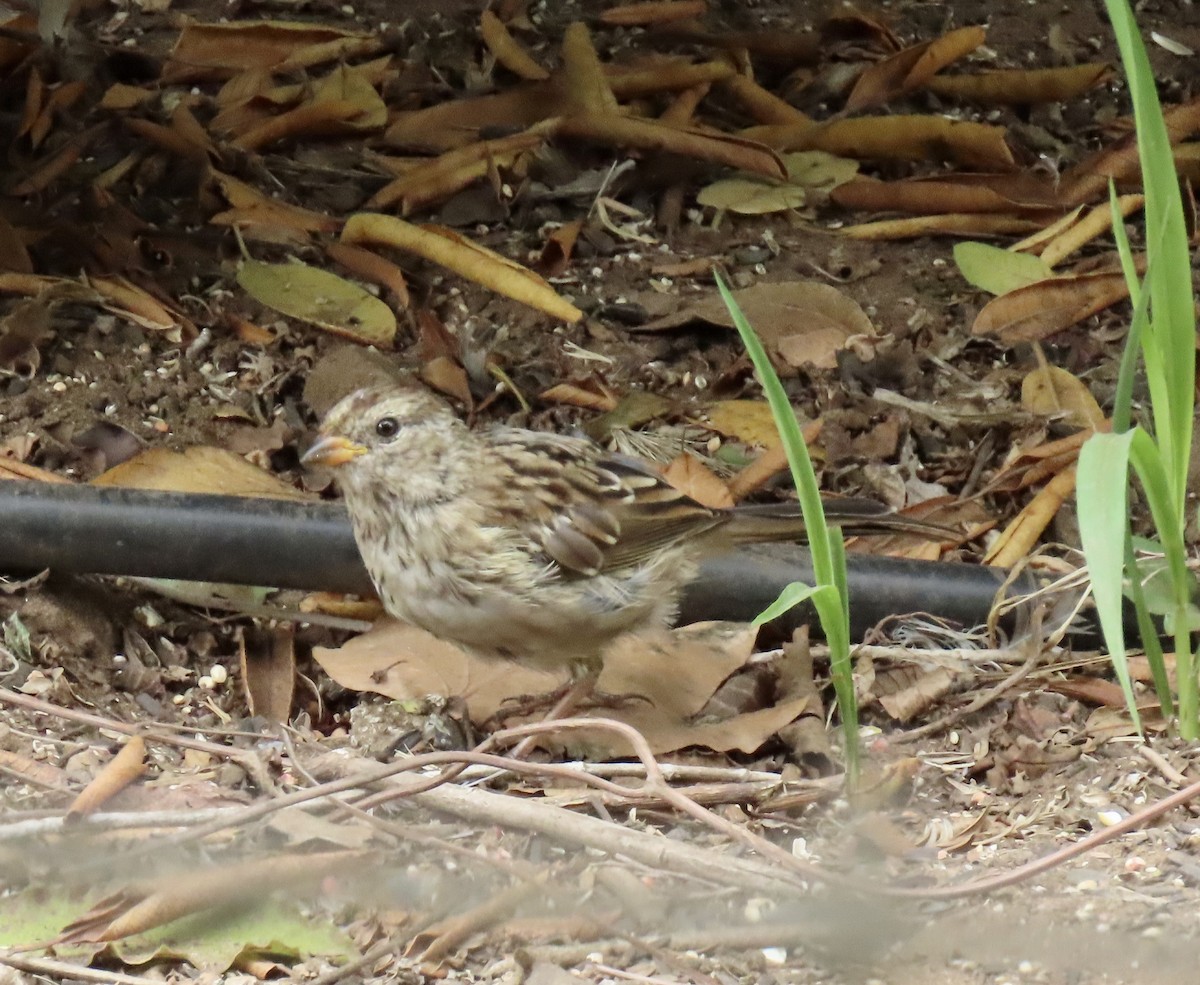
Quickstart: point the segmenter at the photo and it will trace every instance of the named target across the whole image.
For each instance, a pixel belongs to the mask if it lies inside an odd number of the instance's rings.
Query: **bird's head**
[[[465,451],[466,427],[444,400],[416,387],[374,387],[355,391],[335,405],[322,420],[318,439],[301,458],[303,464],[332,468],[345,492],[380,482],[394,489],[403,499],[405,494],[427,498],[415,483],[442,474],[445,455]]]

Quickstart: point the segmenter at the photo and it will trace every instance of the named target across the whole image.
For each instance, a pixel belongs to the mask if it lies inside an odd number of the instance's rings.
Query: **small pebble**
[[[768,964],[779,966],[786,964],[788,954],[786,948],[774,947],[762,948],[762,953],[765,960]]]
[[[734,262],[743,266],[751,266],[760,264],[771,259],[772,255],[770,250],[764,247],[755,245],[741,248],[734,251],[732,257]]]

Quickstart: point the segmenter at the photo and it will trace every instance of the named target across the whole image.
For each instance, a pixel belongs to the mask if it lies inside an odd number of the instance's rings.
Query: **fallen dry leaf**
[[[1021,511],[990,546],[983,560],[985,564],[1003,568],[1011,567],[1027,557],[1033,551],[1040,536],[1075,489],[1076,469],[1073,464],[1054,476]]]
[[[586,24],[577,20],[569,24],[564,31],[561,52],[562,59],[561,84],[566,96],[565,112],[571,114],[579,112],[612,115],[619,113],[618,101],[612,90]]]
[[[877,241],[914,238],[932,235],[951,235],[975,237],[993,235],[1014,235],[1027,234],[1041,229],[1044,223],[1034,219],[1006,215],[961,213],[957,214],[936,215],[894,220],[882,220],[844,227],[841,231],[843,235],[862,240]]]
[[[499,169],[511,167],[522,157],[544,146],[547,140],[549,127],[539,125],[516,134],[493,140],[483,140],[447,151],[431,161],[417,165],[387,184],[368,199],[365,207],[371,209],[386,209],[398,206],[401,214],[406,216],[417,209],[443,200]]]
[[[984,170],[1013,169],[1015,161],[1006,142],[1006,131],[1002,127],[935,116],[898,115],[887,117],[875,116],[836,120],[826,123],[757,126],[741,131],[742,136],[761,142],[779,151],[822,150],[838,156],[862,160],[873,159],[916,161],[938,161],[949,159],[961,165]]]
[[[1088,90],[1105,82],[1112,77],[1112,68],[1106,63],[1082,63],[1084,64],[1043,69],[1022,69],[996,70],[974,74],[950,75],[939,75],[927,80],[925,87],[939,96],[958,99],[979,105],[1023,105],[1067,101],[1078,97]]]
[[[731,135],[691,126],[674,126],[659,120],[640,119],[595,111],[575,113],[561,118],[553,129],[557,136],[613,147],[631,147],[646,151],[665,152],[721,164],[744,171],[781,180],[788,178],[786,168],[774,150],[756,138],[743,135]],[[829,149],[820,147],[791,149]]]
[[[830,193],[831,200],[845,208],[866,211],[896,211],[918,215],[931,215],[943,213],[1003,213],[1009,215],[1042,214],[1059,208],[1053,183],[1036,179],[1021,180],[1023,176],[950,175],[885,181],[868,177],[857,177],[834,188]]]
[[[987,33],[983,27],[969,26],[950,31],[942,37],[911,46],[870,67],[862,73],[847,99],[845,110],[849,113],[855,113],[887,102],[892,99],[922,87],[941,69],[975,50],[984,42]]]
[[[269,893],[286,887],[297,892],[301,887],[315,885],[329,874],[345,877],[371,856],[360,852],[343,851],[323,853],[299,853],[236,863],[181,877],[180,873],[173,873],[148,885],[134,886],[99,901],[86,914],[65,927],[55,943],[71,943],[118,940],[205,910],[221,911],[263,899]]]
[[[643,0],[643,2],[618,5],[601,12],[598,19],[605,24],[617,26],[643,26],[701,17],[707,12],[707,0]]]
[[[202,446],[195,446],[179,452],[164,448],[152,448],[104,472],[92,481],[93,485],[185,492],[306,500],[310,497],[226,449]]]
[[[747,76],[739,74],[734,74],[720,81],[721,86],[729,92],[749,115],[761,124],[806,124],[812,121],[807,115],[783,99],[763,87]]]
[[[1058,231],[1043,247],[1040,257],[1051,268],[1090,242],[1110,231],[1112,227],[1112,207],[1106,203],[1089,210],[1087,214]],[[1126,218],[1144,206],[1144,194],[1119,195],[1118,206],[1121,215]],[[1077,212],[1072,214],[1079,217]]]
[[[109,761],[75,799],[67,810],[65,821],[75,821],[97,810],[145,773],[147,768],[145,740],[136,735],[129,738],[114,757]]]
[[[733,508],[734,502],[727,485],[698,459],[687,452],[682,452],[663,471],[664,478],[674,487],[703,505],[716,509]]]
[[[289,722],[291,715],[296,677],[294,631],[291,626],[279,626],[269,631],[241,632],[238,637],[241,680],[251,714],[262,718],[273,724]]]
[[[578,322],[584,315],[577,307],[562,297],[542,278],[534,272],[443,227],[428,225],[417,226],[395,217],[371,213],[357,213],[348,218],[342,233],[342,241],[346,243],[384,245],[416,254],[448,268],[490,289],[568,322]]]
[[[786,281],[777,283],[762,282],[733,292],[735,300],[775,361],[794,370],[805,366],[835,368],[838,352],[853,335],[875,335],[874,326],[856,302],[833,286],[817,281]],[[713,294],[681,306],[672,313],[638,327],[638,331],[653,331],[679,327],[693,321],[701,321],[733,329],[732,318],[720,297]]]
[[[742,624],[702,623],[671,631],[652,631],[624,636],[608,649],[598,687],[602,693],[641,696],[596,713],[632,724],[643,732],[656,754],[693,745],[720,750],[754,751],[777,729],[801,713],[808,702],[803,698],[718,721],[693,721],[725,679],[745,664],[752,650],[757,631]],[[473,721],[482,722],[492,717],[514,698],[551,692],[568,681],[568,667],[553,673],[510,662],[479,658],[422,630],[388,619],[336,649],[315,647],[312,656],[331,677],[346,688],[380,693],[399,701],[433,694],[464,697]],[[622,741],[603,732],[587,738],[588,748],[608,755],[625,755]]]
[[[505,24],[491,9],[483,11],[481,16],[480,31],[484,43],[496,58],[497,62],[521,78],[533,81],[544,81],[550,77],[549,71],[535,61],[511,34]]]
[[[704,422],[705,426],[723,435],[740,440],[751,446],[770,448],[780,445],[781,441],[770,405],[764,400],[726,400],[712,404],[704,411]]]
[[[247,21],[232,23],[204,23],[189,20],[185,25],[163,69],[162,80],[167,83],[228,78],[243,70],[281,68],[299,53],[328,42],[379,45],[369,35],[306,23],[279,21]],[[327,61],[336,61],[340,53],[336,47],[328,49]]]
[[[1128,296],[1128,286],[1122,272],[1117,271],[1076,275],[1066,275],[1026,286],[992,299],[979,313],[971,329],[973,335],[994,334],[1008,344],[1041,340],[1073,325]]]
[[[550,673],[509,662],[476,658],[458,647],[410,625],[387,619],[379,621],[372,629],[336,648],[314,647],[313,657],[327,674],[345,688],[382,694],[395,700],[419,698],[429,694],[464,697],[473,720],[481,722],[496,714],[507,700],[524,695],[549,693],[563,684],[569,676],[565,665],[560,673]]]
[[[1026,375],[1022,382],[1021,399],[1023,407],[1036,414],[1060,417],[1068,424],[1074,427],[1095,430],[1104,427],[1105,417],[1098,403],[1084,382],[1062,368],[1045,364]]]

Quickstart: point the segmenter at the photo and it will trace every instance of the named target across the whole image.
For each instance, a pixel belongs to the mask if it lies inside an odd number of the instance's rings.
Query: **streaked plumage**
[[[744,542],[798,539],[804,531],[797,506],[708,509],[670,486],[649,465],[609,452],[587,439],[500,426],[471,431],[438,397],[419,389],[372,388],[351,394],[330,411],[306,460],[335,467],[365,564],[388,613],[483,654],[545,666],[596,665],[604,645],[623,632],[670,622],[679,596],[702,557]],[[919,527],[866,500],[839,501],[834,518],[863,533]]]

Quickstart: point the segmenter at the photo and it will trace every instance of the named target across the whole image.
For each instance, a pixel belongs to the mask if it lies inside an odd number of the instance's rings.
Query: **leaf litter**
[[[638,4],[581,26],[507,1],[478,22],[487,57],[465,19],[378,29],[365,21],[204,23],[141,10],[137,56],[105,94],[61,69],[107,56],[89,33],[120,37],[127,24],[88,13],[74,23],[57,62],[19,32],[58,31],[52,4],[11,19],[0,49],[13,115],[13,169],[0,210],[0,292],[47,315],[5,318],[3,467],[20,475],[93,478],[103,459],[73,440],[108,419],[150,447],[163,488],[192,488],[233,435],[290,490],[305,428],[299,385],[333,348],[313,318],[328,290],[300,285],[286,304],[261,304],[239,290],[230,228],[240,230],[263,268],[306,263],[386,307],[396,328],[369,339],[404,352],[434,310],[452,343],[405,361],[481,416],[510,408],[502,379],[530,394],[571,386],[536,408],[536,423],[559,428],[614,413],[597,433],[655,448],[636,428],[671,436],[658,449],[692,488],[726,486],[771,454],[729,332],[654,324],[652,298],[710,325],[710,258],[731,264],[740,289],[767,299],[755,320],[794,383],[798,411],[830,445],[826,484],[907,506],[937,490],[984,490],[973,523],[1020,520],[1019,561],[1063,514],[1079,426],[1097,427],[1122,293],[1103,288],[1106,176],[1137,186],[1129,129],[1093,111],[1109,73],[1076,34],[1075,65],[1009,69],[1018,50],[970,25],[991,16],[1030,28],[1026,11],[985,10],[939,37],[904,9],[890,26],[854,11],[820,24],[823,48],[788,22],[727,30],[695,3]],[[51,808],[43,829],[0,844],[11,886],[69,885],[71,917],[169,855],[193,867],[168,879],[194,889],[213,852],[236,867],[277,851],[282,831],[311,844],[360,823],[395,867],[387,880],[335,871],[313,898],[356,942],[314,949],[443,975],[447,960],[505,976],[518,946],[540,969],[568,965],[586,974],[754,976],[780,959],[805,980],[836,980],[849,956],[862,957],[863,905],[791,895],[763,844],[740,862],[735,831],[765,833],[799,857],[836,858],[880,887],[907,879],[952,881],[963,865],[999,867],[1068,830],[1097,829],[1186,774],[1190,752],[1167,744],[1130,766],[1127,721],[1088,659],[1051,646],[1048,665],[1023,670],[1040,630],[979,647],[960,632],[914,649],[898,627],[859,669],[878,772],[858,822],[838,800],[837,757],[797,733],[822,734],[824,680],[798,657],[764,659],[726,640],[699,653],[677,640],[637,644],[612,692],[643,693],[622,711],[652,735],[671,783],[717,813],[688,820],[639,763],[611,790],[604,763],[534,765],[516,775],[466,774],[518,796],[420,802],[403,817],[361,816],[320,787],[365,767],[347,707],[391,708],[338,690],[307,661],[342,639],[312,628],[242,638],[202,612],[119,586],[32,585],[0,600],[28,631],[29,649],[5,660],[6,809]],[[547,690],[461,672],[426,639],[368,661],[348,688],[377,693],[400,669],[443,676],[444,704],[429,706],[425,682],[406,691],[409,749],[454,756],[489,701]],[[1134,927],[1118,893],[1132,885],[1186,899],[1185,831],[1173,815],[1135,848],[1044,879],[1070,895],[1062,909],[1023,894],[1064,940],[1089,928],[1065,925],[1081,894],[1119,928]],[[795,153],[834,155],[861,175],[764,219],[719,218],[696,194],[732,168],[779,183]],[[916,240],[888,253],[887,238],[940,231],[962,236],[1034,234],[1032,252],[1056,273],[987,302],[948,266],[946,242]],[[324,960],[293,946],[265,956],[270,931],[232,930],[215,958],[189,933],[167,949],[90,953],[97,958],[316,973]],[[127,723],[150,723],[148,773],[65,839],[53,825],[113,754]],[[1118,929],[1113,953],[1089,937],[1071,951],[1072,975],[1126,974],[1129,960],[1170,977],[1176,950]],[[1017,969],[1016,954],[1064,976],[1064,950],[989,912],[998,957],[964,925],[954,936],[969,952]],[[892,967],[930,978],[921,930],[866,908]],[[897,403],[883,404],[888,354],[877,338],[915,339],[922,366]],[[311,784],[310,824],[269,829],[246,813],[305,793]],[[628,739],[607,732],[543,739],[549,749],[629,751]],[[1068,155],[1060,175],[1028,165],[1036,129]],[[675,957],[608,936],[613,921],[642,937],[650,919]],[[540,909],[507,881],[548,876],[560,887]],[[258,716],[295,721],[297,732],[263,743],[240,684]],[[1170,107],[1173,139],[1186,140],[1200,123],[1193,103]],[[923,720],[940,728],[910,747],[898,722]],[[64,773],[47,777],[51,748],[72,749]],[[126,863],[109,875],[88,858],[117,851]],[[1038,365],[1019,344],[1041,339],[1050,362]],[[829,118],[849,98],[867,108],[861,117]],[[816,273],[806,304],[780,302]],[[236,489],[240,455],[215,468]],[[1028,116],[979,110],[1019,101]],[[656,403],[629,413],[627,399],[650,393]],[[309,936],[295,922],[279,932],[294,942]],[[559,846],[606,851],[599,863]],[[560,802],[602,815],[553,813]],[[347,786],[360,801],[378,786]]]

